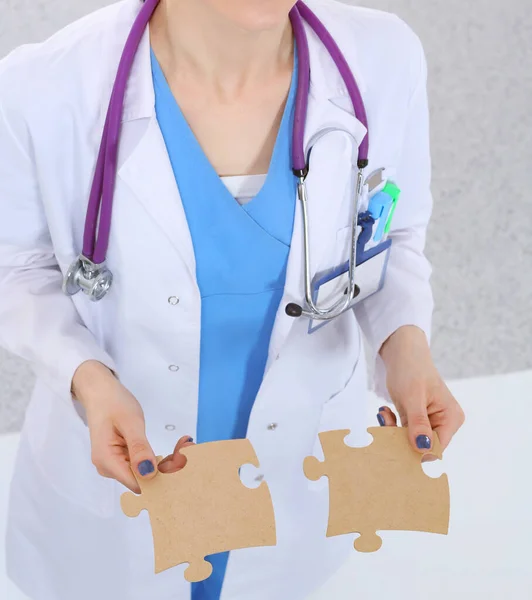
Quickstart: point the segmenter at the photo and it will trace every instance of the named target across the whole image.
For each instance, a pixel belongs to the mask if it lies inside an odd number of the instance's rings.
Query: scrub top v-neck
[[[193,244],[196,262],[196,277],[201,296],[201,331],[197,442],[245,438],[250,414],[264,375],[273,325],[283,293],[294,220],[296,193],[296,179],[291,170],[292,129],[297,77],[297,56],[294,63],[292,82],[268,172],[263,185],[255,197],[241,204],[234,198],[209,161],[177,103],[153,52],[152,64],[156,113],[179,190]],[[192,587],[192,600],[217,600],[220,596],[229,553],[207,557],[214,566],[213,576]]]

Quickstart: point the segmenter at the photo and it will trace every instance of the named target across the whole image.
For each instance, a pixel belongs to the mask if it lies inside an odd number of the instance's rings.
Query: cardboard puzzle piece
[[[450,507],[449,488],[447,476],[443,475],[436,479],[427,476],[421,467],[422,456],[410,446],[407,429],[399,427],[376,427],[367,429],[375,440],[369,446],[358,448],[348,447],[344,441],[350,430],[330,431],[318,434],[326,460],[322,463],[314,457],[307,457],[304,462],[304,472],[308,479],[315,481],[326,475],[329,480],[329,517],[327,537],[351,533],[360,533],[354,544],[356,550],[363,552],[375,552],[382,546],[382,540],[375,532],[382,530],[418,531],[448,534]],[[434,433],[433,448],[428,453],[442,459],[440,441]]]
[[[243,439],[200,444],[183,448],[180,452],[187,457],[187,465],[180,471],[171,474],[159,473],[149,482],[138,479],[142,494],[138,495],[128,492],[122,495],[121,504],[123,512],[130,517],[136,517],[145,508],[149,513],[154,542],[156,574],[183,563],[190,563],[185,572],[186,581],[197,582],[208,578],[212,572],[212,565],[204,558],[212,554],[244,548],[276,545],[276,533],[273,506],[269,490],[265,482],[255,489],[249,489],[242,484],[239,474],[240,467],[245,464],[260,466],[250,441]]]

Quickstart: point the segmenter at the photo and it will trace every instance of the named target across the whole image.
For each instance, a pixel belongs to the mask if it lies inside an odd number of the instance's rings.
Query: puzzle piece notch
[[[322,461],[313,456],[305,457],[303,467],[305,476],[312,481],[317,481],[327,475],[326,460]],[[328,439],[327,434],[335,434],[335,437],[339,437],[343,440],[350,434],[350,430],[337,430],[318,434],[325,455],[325,447]]]
[[[270,492],[265,482],[253,489],[248,488],[240,481],[239,468],[245,464],[260,465],[249,440],[230,440],[196,445],[183,448],[180,452],[187,457],[187,464],[181,471],[170,474],[159,473],[149,481],[138,480],[142,495],[126,493],[121,498],[122,509],[127,516],[135,517],[144,509],[148,510],[154,542],[155,556],[155,572],[159,573],[169,568],[189,562],[184,576],[188,582],[202,581],[212,574],[212,565],[203,559],[209,555],[242,548],[276,545],[275,520]]]
[[[381,538],[376,534],[376,530],[399,530],[422,531],[447,534],[449,521],[449,488],[446,474],[434,480],[425,474],[421,465],[423,455],[417,452],[410,446],[407,429],[401,428],[368,428],[374,442],[362,448],[353,448],[346,445],[344,440],[351,431],[343,430],[324,432],[319,434],[325,460],[321,462],[312,456],[304,460],[304,473],[312,481],[326,475],[329,479],[330,510],[327,537],[350,533],[360,533],[354,544],[357,551],[370,552],[378,550],[382,544]],[[435,433],[432,450],[426,453],[442,458],[440,442]]]

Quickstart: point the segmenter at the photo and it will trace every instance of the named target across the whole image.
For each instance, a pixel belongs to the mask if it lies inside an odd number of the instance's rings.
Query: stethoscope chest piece
[[[112,285],[113,277],[112,272],[103,264],[96,264],[85,257],[81,255],[70,266],[65,275],[63,285],[63,290],[65,294],[72,296],[82,291],[93,301],[99,301],[106,295]]]

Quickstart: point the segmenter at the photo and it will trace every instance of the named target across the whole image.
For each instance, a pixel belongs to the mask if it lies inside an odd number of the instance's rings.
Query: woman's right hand
[[[140,493],[139,485],[132,471],[140,478],[151,479],[157,474],[157,463],[155,455],[146,437],[144,413],[137,399],[125,388],[108,368],[96,361],[87,361],[77,369],[72,382],[72,392],[75,397],[84,407],[90,434],[92,450],[92,461],[101,476],[117,480],[135,493]],[[170,472],[177,471],[185,465],[187,459],[178,453],[180,449],[192,444],[192,437],[185,436],[178,441],[173,454],[165,458],[163,471]]]

